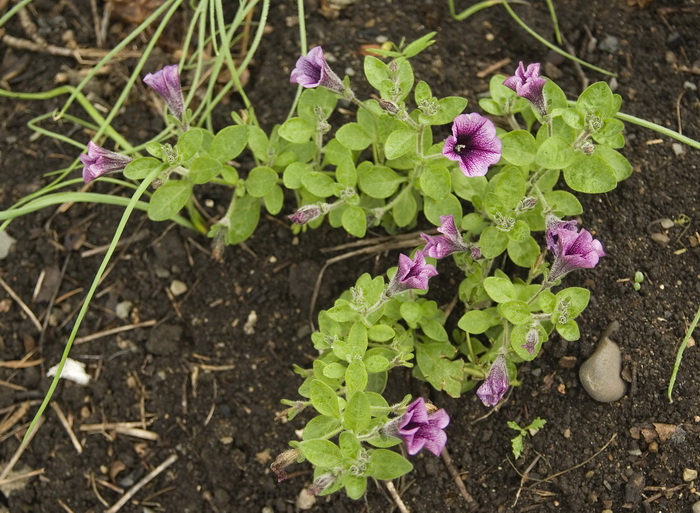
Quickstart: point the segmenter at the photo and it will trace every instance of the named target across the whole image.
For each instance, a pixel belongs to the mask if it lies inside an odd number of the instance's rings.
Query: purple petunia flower
[[[535,327],[531,327],[527,333],[525,339],[525,343],[520,346],[525,349],[530,355],[534,355],[536,347],[539,342],[539,335],[538,331]]]
[[[429,278],[438,274],[434,266],[426,263],[424,252],[419,250],[415,254],[415,261],[403,254],[400,255],[398,269],[394,277],[389,284],[385,293],[389,297],[410,289],[418,289],[427,290]]]
[[[403,415],[389,422],[384,426],[383,431],[387,435],[401,438],[406,445],[409,454],[414,455],[424,448],[438,457],[446,445],[447,437],[444,431],[450,421],[449,415],[442,409],[429,413],[423,398],[419,398],[410,404]]]
[[[514,75],[504,80],[503,85],[515,91],[521,97],[530,101],[542,116],[546,115],[546,104],[543,91],[543,88],[546,83],[546,79],[540,76],[540,63],[535,63],[529,64],[526,69],[521,61]]]
[[[549,251],[554,251],[557,246],[558,236],[558,232],[560,229],[570,231],[577,232],[577,220],[571,220],[565,221],[550,213],[548,213],[545,220],[546,228],[545,234],[546,246]]]
[[[318,46],[310,50],[306,56],[302,56],[297,60],[296,65],[290,76],[290,82],[298,84],[306,88],[314,88],[322,86],[341,94],[345,93],[345,88],[341,80],[332,70],[326,62],[322,48]]]
[[[101,176],[108,173],[121,171],[133,160],[131,157],[107,150],[90,141],[87,146],[87,154],[80,154],[80,160],[84,166],[82,174],[84,182],[88,183]]]
[[[486,407],[493,407],[502,399],[509,387],[509,381],[505,356],[500,354],[493,363],[486,379],[478,389],[476,393],[479,398]]]
[[[557,280],[572,270],[586,268],[592,268],[596,266],[600,257],[605,256],[602,244],[591,235],[591,233],[582,228],[579,233],[574,229],[563,227],[557,227],[556,232],[548,236],[556,243],[552,251],[554,255],[554,261],[550,270],[548,281],[553,282]]]
[[[455,225],[453,215],[440,216],[441,225],[437,230],[444,236],[431,236],[421,232],[421,236],[426,242],[424,250],[430,257],[441,259],[446,257],[455,252],[473,252],[476,248],[471,245],[465,243]]]
[[[453,135],[446,139],[443,149],[443,155],[450,160],[458,161],[463,174],[468,177],[481,176],[486,174],[489,166],[496,163],[500,160],[502,144],[496,133],[495,125],[489,120],[476,113],[462,114],[454,119],[452,129]]]
[[[294,214],[288,216],[288,218],[294,223],[298,225],[303,225],[317,218],[323,214],[321,207],[314,204],[301,206]]]
[[[143,82],[153,89],[163,99],[174,116],[183,122],[184,104],[184,100],[181,86],[179,73],[177,65],[169,65],[164,67],[159,71],[153,74],[149,73],[143,78]]]

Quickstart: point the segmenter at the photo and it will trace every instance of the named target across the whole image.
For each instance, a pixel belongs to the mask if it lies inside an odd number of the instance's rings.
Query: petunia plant
[[[285,189],[297,204],[287,207],[290,229],[297,232],[327,222],[361,238],[369,228],[381,228],[390,233],[421,226],[423,243],[408,254],[399,254],[397,267],[388,271],[388,277],[364,275],[328,309],[318,313],[318,330],[310,336],[318,355],[309,368],[294,368],[303,379],[296,398],[283,400],[288,407],[281,416],[291,420],[304,410],[309,417],[301,435],[271,465],[280,480],[290,465],[307,461],[316,467],[309,494],[327,494],[342,489],[353,499],[364,495],[368,479],[394,479],[412,470],[409,458],[424,449],[438,456],[447,444],[448,413],[419,398],[408,396],[392,405],[383,397],[390,370],[401,367],[454,398],[474,388],[484,407],[497,407],[518,381],[517,364],[534,359],[554,334],[571,341],[580,338],[576,319],[588,305],[590,291],[580,287],[561,288],[562,278],[575,270],[594,268],[605,255],[603,244],[575,218],[584,212],[574,193],[606,193],[631,174],[631,165],[618,150],[624,145],[623,124],[616,117],[621,101],[603,81],[591,85],[573,102],[555,83],[540,75],[540,65],[520,63],[512,76],[493,76],[487,98],[480,99],[478,113],[461,96],[435,97],[428,83],[416,80],[409,59],[433,43],[431,34],[408,45],[364,58],[364,75],[374,92],[372,99],[359,99],[348,78],[342,79],[331,69],[320,46],[299,57],[289,79],[303,89],[294,115],[267,133],[257,126],[252,110],[233,115],[234,124],[215,132],[193,125],[183,98],[179,68],[169,65],[143,79],[167,105],[174,141],[147,145],[150,156],[124,156],[91,143],[82,158],[85,182],[117,170],[135,181],[155,176],[147,212],[153,220],[173,219],[185,209],[193,225],[211,236],[216,253],[253,235],[263,208],[273,215],[284,210]],[[427,295],[432,277],[451,264],[461,281],[455,293],[461,302],[450,334],[446,328],[446,314]],[[231,188],[231,200],[226,212],[217,219],[202,215],[195,199],[196,186],[208,183]],[[356,107],[354,119],[337,126],[330,125],[339,100]]]

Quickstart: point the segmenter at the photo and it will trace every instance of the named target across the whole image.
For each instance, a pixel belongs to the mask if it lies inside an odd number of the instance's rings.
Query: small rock
[[[15,244],[16,240],[6,233],[3,229],[0,233],[0,260],[5,259],[8,255],[13,245]]]
[[[692,507],[692,513],[700,513],[700,501],[694,503]]]
[[[672,148],[674,152],[675,155],[678,156],[682,155],[685,151],[685,149],[683,145],[679,143],[672,143]]]
[[[255,310],[251,310],[246,321],[244,325],[243,330],[246,335],[251,335],[255,333],[255,327],[257,323],[258,319],[257,314]]]
[[[594,352],[582,365],[579,371],[579,378],[586,392],[595,400],[601,402],[612,402],[621,399],[626,391],[626,385],[620,376],[622,359],[619,346],[607,336],[603,336]]]
[[[651,235],[651,239],[656,242],[660,244],[665,246],[669,244],[670,240],[670,238],[664,234],[662,233],[654,233]]]
[[[674,227],[675,223],[670,219],[666,218],[662,218],[659,222],[662,228],[666,230],[668,230]]]
[[[311,509],[314,505],[316,501],[316,496],[309,494],[306,489],[302,489],[297,497],[296,502],[296,507],[302,510],[307,510]]]
[[[610,35],[606,35],[598,44],[598,49],[605,52],[610,53],[615,53],[619,48],[619,40],[617,37]]]
[[[694,469],[689,469],[687,468],[683,470],[683,481],[686,482],[690,482],[695,480],[698,476],[698,471]]]
[[[575,367],[577,360],[578,359],[574,356],[564,356],[559,359],[559,367],[569,369],[571,369]]]
[[[173,280],[170,285],[170,289],[171,293],[175,296],[179,296],[183,294],[188,291],[188,286],[183,282],[179,280]]]
[[[154,269],[155,275],[159,278],[166,278],[170,276],[170,271],[162,266],[158,264],[154,264]]]
[[[679,47],[685,43],[684,39],[678,31],[673,31],[668,37],[666,43],[667,47],[672,50]]]
[[[641,473],[634,473],[629,479],[625,486],[625,502],[627,503],[638,504],[641,500],[643,491],[645,484],[645,476]]]
[[[115,310],[116,315],[119,319],[123,320],[127,320],[134,304],[130,301],[123,301],[118,303]]]
[[[683,84],[683,86],[686,90],[695,92],[696,90],[697,92],[697,87],[694,83],[689,81],[685,81]]]

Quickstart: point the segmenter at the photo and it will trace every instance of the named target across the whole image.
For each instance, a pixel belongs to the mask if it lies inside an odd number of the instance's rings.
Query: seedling
[[[546,420],[539,417],[537,417],[527,427],[520,427],[519,424],[513,421],[508,421],[508,426],[512,429],[518,431],[518,433],[515,437],[511,439],[512,452],[516,460],[520,457],[524,448],[524,438],[528,435],[533,436],[546,424]]]

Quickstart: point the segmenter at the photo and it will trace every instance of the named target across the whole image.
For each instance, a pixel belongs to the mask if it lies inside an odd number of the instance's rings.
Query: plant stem
[[[673,402],[672,397],[672,393],[675,383],[684,352],[693,333],[700,319],[700,306],[693,320],[687,331],[683,340],[678,350],[673,370],[670,379],[667,393],[670,404]]]

